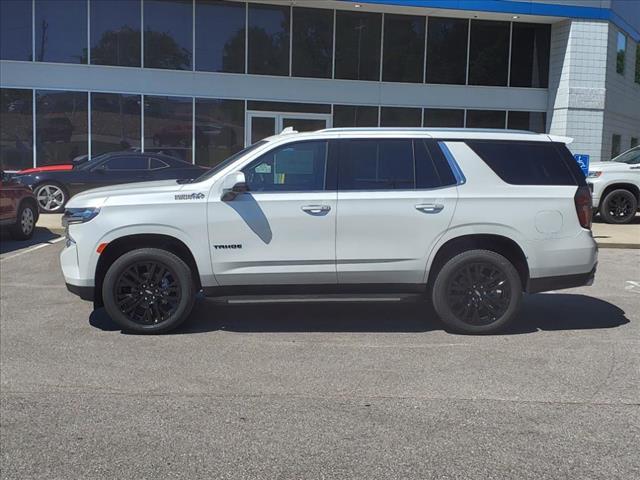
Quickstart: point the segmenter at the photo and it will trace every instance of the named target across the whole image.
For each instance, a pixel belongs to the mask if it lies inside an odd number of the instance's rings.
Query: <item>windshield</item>
[[[209,170],[199,177],[193,180],[193,183],[201,182],[209,178],[217,173],[232,163],[239,158],[247,154],[268,142],[264,140],[261,140],[250,146],[232,155],[221,162]]]
[[[629,164],[633,165],[640,164],[640,147],[636,147],[631,149],[612,159],[613,162],[617,162]]]

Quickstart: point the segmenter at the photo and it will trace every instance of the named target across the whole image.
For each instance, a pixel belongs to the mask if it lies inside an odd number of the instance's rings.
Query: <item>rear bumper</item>
[[[568,275],[548,277],[530,278],[528,282],[527,289],[527,293],[535,293],[556,290],[592,285],[594,281],[597,263],[590,272],[579,274]]]
[[[67,290],[72,293],[78,296],[83,300],[90,301],[94,301],[94,287],[79,286],[66,283]]]

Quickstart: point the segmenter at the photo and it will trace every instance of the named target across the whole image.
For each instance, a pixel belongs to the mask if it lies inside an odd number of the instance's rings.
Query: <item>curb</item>
[[[599,243],[597,242],[598,247],[601,249],[640,249],[640,244],[635,243],[631,244],[621,243]]]

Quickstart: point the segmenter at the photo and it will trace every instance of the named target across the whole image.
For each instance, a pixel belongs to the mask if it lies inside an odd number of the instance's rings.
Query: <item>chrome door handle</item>
[[[415,205],[416,209],[425,213],[438,213],[444,209],[444,205],[440,204],[436,204],[431,203],[427,204],[421,204]]]
[[[302,211],[312,215],[319,215],[328,213],[331,209],[332,208],[328,205],[307,205],[301,207]]]

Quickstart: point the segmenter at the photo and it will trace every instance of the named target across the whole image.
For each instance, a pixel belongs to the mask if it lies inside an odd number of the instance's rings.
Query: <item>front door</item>
[[[279,133],[286,128],[290,127],[299,132],[304,132],[320,130],[332,127],[332,118],[330,114],[285,113],[277,112],[247,111],[246,121],[245,146],[251,145],[260,140]]]
[[[326,141],[302,141],[277,147],[254,160],[243,168],[249,191],[224,202],[218,194],[212,194],[208,208],[213,267],[219,285],[336,284],[335,250],[336,192],[326,188],[328,146]]]
[[[437,241],[446,231],[451,221],[457,201],[457,188],[454,176],[437,144],[431,140],[413,139],[347,139],[338,141],[338,212],[336,232],[336,248],[338,284],[361,283],[423,284],[428,254]]]

